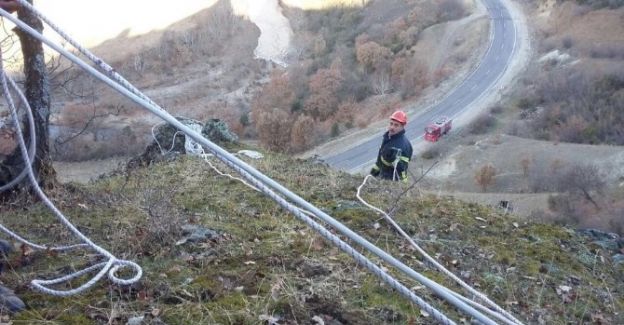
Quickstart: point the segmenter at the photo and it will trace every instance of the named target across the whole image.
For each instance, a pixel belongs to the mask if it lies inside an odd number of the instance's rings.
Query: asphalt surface
[[[515,51],[518,36],[516,32],[516,26],[507,9],[499,0],[483,0],[490,18],[490,31],[489,46],[477,68],[458,86],[413,120],[409,121],[406,127],[406,135],[413,145],[423,140],[424,129],[426,125],[440,116],[446,116],[456,120],[461,117],[463,113],[471,109],[471,105],[493,86],[504,73]],[[374,164],[378,149],[381,143],[383,132],[376,136],[366,141],[333,156],[319,157],[334,168],[346,171],[351,173],[358,172]]]

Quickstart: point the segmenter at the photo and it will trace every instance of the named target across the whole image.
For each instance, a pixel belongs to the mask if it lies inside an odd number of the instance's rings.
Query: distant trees
[[[465,9],[462,3],[458,0],[441,0],[438,4],[437,12],[438,20],[443,21],[454,20],[460,18],[465,15]]]
[[[321,121],[325,121],[336,112],[339,101],[339,94],[342,88],[343,78],[340,70],[336,67],[332,67],[328,69],[320,69],[309,79],[309,87],[310,95],[304,105],[304,111],[313,117],[318,119]]]
[[[481,191],[485,192],[489,186],[495,184],[496,171],[495,167],[490,164],[487,164],[478,169],[474,176],[476,184],[483,190]]]
[[[402,4],[405,13],[385,22],[368,22],[362,25],[361,21],[372,19],[375,13],[347,8],[336,8],[329,11],[306,12],[295,27],[300,30],[302,37],[298,39],[300,58],[299,63],[288,67],[284,73],[270,77],[280,79],[267,83],[252,102],[250,120],[255,126],[260,139],[265,146],[284,151],[300,151],[324,138],[337,135],[345,128],[366,126],[371,120],[387,113],[388,107],[382,103],[393,103],[418,95],[433,80],[426,65],[415,56],[413,46],[418,42],[420,31],[440,21],[457,18],[465,12],[459,0],[443,0],[435,2],[418,3],[409,1]],[[286,120],[291,126],[292,142],[279,145],[265,133],[269,131],[259,129],[265,125],[274,125],[276,116]],[[369,109],[365,115],[358,114],[361,104],[373,94],[381,97],[364,102]],[[277,112],[272,108],[280,108],[282,112]]]
[[[422,89],[426,88],[429,84],[428,70],[424,63],[414,58],[404,57],[398,57],[392,62],[391,67],[392,82],[395,88],[399,93],[402,99],[406,99],[418,95]]]
[[[276,151],[286,151],[289,147],[291,132],[291,118],[289,113],[281,108],[271,107],[254,114],[259,139],[262,144],[269,149]]]
[[[605,183],[599,172],[597,166],[589,164],[576,164],[571,166],[564,171],[559,179],[559,190],[563,191],[575,196],[580,196],[593,204],[598,209],[600,208],[592,196],[593,192],[599,193],[605,188]]]
[[[496,122],[496,118],[489,114],[481,114],[474,120],[469,124],[468,129],[469,134],[483,134],[485,133],[495,126]]]
[[[586,72],[578,70],[564,70],[560,71],[550,71],[548,75],[542,76],[538,81],[535,93],[519,101],[518,107],[525,111],[534,110],[538,104],[542,109],[532,114],[523,114],[529,122],[531,133],[536,138],[545,140],[592,144],[603,143],[618,145],[624,145],[624,111],[620,108],[624,107],[624,70],[612,71],[607,75],[596,77]]]
[[[369,41],[361,44],[356,44],[356,56],[358,63],[362,65],[367,71],[375,71],[379,69],[384,67],[389,61],[392,56],[392,52],[388,48],[384,47],[373,41]]]
[[[584,227],[597,227],[605,229],[610,229],[621,234],[624,229],[624,219],[622,219],[622,213],[624,206],[621,201],[604,192],[606,185],[604,176],[599,171],[597,166],[590,164],[575,164],[568,166],[557,167],[556,172],[545,173],[546,181],[554,184],[553,189],[554,193],[550,195],[548,201],[550,217],[559,222],[578,224]]]
[[[295,94],[293,90],[290,86],[288,75],[284,73],[274,72],[271,76],[269,83],[264,86],[257,96],[253,99],[251,107],[252,118],[255,123],[259,141],[266,147],[272,150],[281,151],[288,147],[292,124],[291,110],[292,106],[295,101]]]
[[[294,123],[292,127],[291,134],[291,139],[290,148],[295,151],[302,151],[308,148],[312,144],[314,143],[315,139],[314,119],[312,117],[302,114],[301,114]]]

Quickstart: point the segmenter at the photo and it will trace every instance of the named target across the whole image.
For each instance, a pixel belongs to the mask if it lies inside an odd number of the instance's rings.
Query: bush
[[[562,44],[563,48],[568,49],[569,49],[573,46],[574,42],[572,38],[569,36],[567,36],[562,39]]]
[[[494,184],[497,172],[494,166],[488,164],[483,166],[476,172],[474,177],[477,184],[482,190],[484,193],[489,186]]]
[[[444,156],[451,150],[451,145],[450,147],[449,142],[443,141],[441,142],[437,142],[432,145],[427,149],[421,153],[421,158],[426,159],[438,159]]]
[[[421,158],[427,160],[436,158],[440,156],[440,152],[438,147],[433,146],[429,148],[421,153]]]
[[[330,136],[333,138],[338,137],[340,134],[340,125],[337,123],[333,123],[332,126]]]
[[[487,132],[493,128],[496,124],[496,118],[488,114],[482,115],[478,117],[468,126],[468,130],[470,134],[483,134]]]
[[[501,105],[495,105],[490,108],[490,114],[500,114],[504,111],[504,107]]]
[[[594,144],[604,143],[616,145],[624,145],[624,111],[620,108],[624,106],[624,70],[612,70],[608,75],[598,76],[593,72],[584,71],[580,70],[560,70],[554,71],[539,79],[533,96],[524,97],[518,101],[517,105],[527,113],[529,107],[534,107],[534,103],[540,103],[540,108],[537,114],[521,113],[521,117],[531,117],[538,115],[530,120],[530,130],[533,137],[544,140]]]
[[[529,98],[525,97],[524,97],[522,98],[521,98],[517,101],[516,106],[522,110],[525,110],[531,108],[535,106],[534,101]]]

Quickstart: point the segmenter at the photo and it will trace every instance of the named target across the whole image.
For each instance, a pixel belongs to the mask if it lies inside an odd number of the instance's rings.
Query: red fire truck
[[[445,116],[441,116],[426,126],[425,129],[424,139],[431,142],[436,142],[443,135],[447,134],[451,130],[452,126],[452,120]]]

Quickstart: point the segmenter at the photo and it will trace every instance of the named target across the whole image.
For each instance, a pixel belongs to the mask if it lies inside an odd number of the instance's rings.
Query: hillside
[[[87,184],[67,183],[50,193],[54,202],[85,234],[117,256],[137,262],[145,269],[141,282],[128,288],[100,282],[85,294],[68,298],[54,298],[31,291],[27,284],[33,278],[63,275],[99,260],[91,251],[55,254],[25,249],[8,257],[2,279],[5,285],[12,287],[28,306],[27,310],[8,318],[14,323],[83,324],[125,324],[129,320],[157,324],[432,324],[431,318],[356,264],[353,260],[267,198],[238,182],[219,175],[200,159],[181,156],[175,159],[145,167],[120,170]],[[527,323],[562,324],[582,322],[606,324],[624,323],[624,297],[622,241],[597,232],[580,232],[569,228],[520,220],[479,205],[462,203],[449,197],[421,195],[416,187],[399,201],[394,219],[428,252],[456,274]],[[321,164],[266,153],[265,159],[246,161],[330,214],[335,218],[426,276],[447,286],[456,287],[446,278],[432,268],[376,214],[359,203],[354,195],[362,179],[334,171]],[[67,243],[75,241],[39,202],[15,202],[0,208],[4,225],[38,243]],[[364,189],[365,200],[386,210],[400,192],[393,183],[373,182]],[[454,309],[443,303],[421,285],[405,278],[386,265],[408,287],[455,320],[470,322]],[[228,169],[210,158],[223,172]],[[242,148],[229,146],[231,152]]]
[[[438,160],[438,166],[397,202],[396,220],[432,256],[527,324],[624,324],[624,240],[612,232],[624,233],[624,174],[619,109],[622,105],[622,8],[588,7],[569,1],[537,1],[523,4],[531,19],[531,35],[537,45],[532,66],[488,113],[418,155],[409,167],[416,176]],[[125,168],[128,157],[115,157],[102,162],[57,163],[61,184],[47,194],[86,235],[119,257],[137,262],[145,272],[139,284],[124,288],[102,280],[89,292],[72,298],[53,298],[30,290],[30,279],[61,276],[101,260],[89,250],[62,254],[19,247],[5,259],[1,281],[29,305],[25,312],[0,318],[0,322],[62,324],[427,324],[435,321],[269,199],[236,181],[220,176],[201,159],[172,154],[162,161],[149,166]],[[289,152],[359,129],[369,132],[368,123],[383,118],[397,105],[427,102],[448,90],[474,66],[488,31],[481,10],[474,2],[440,1],[372,1],[363,9],[315,10],[283,9],[293,23],[300,62],[287,70],[252,58],[259,31],[247,18],[234,15],[225,0],[165,29],[141,36],[122,34],[94,49],[157,102],[175,114],[199,119],[222,118],[249,143],[263,142],[266,147]],[[151,140],[151,127],[160,122],[71,69],[67,84],[56,84],[52,137],[67,143],[55,143],[56,159],[77,160],[136,154]],[[363,178],[335,171],[314,160],[295,160],[289,155],[264,151],[264,160],[244,159],[428,277],[456,290],[456,285],[432,268],[380,217],[357,201],[355,193]],[[3,225],[38,243],[66,244],[75,240],[40,202],[21,198],[0,206]],[[364,189],[364,198],[388,211],[403,188],[385,182],[373,182]],[[472,322],[419,284],[384,265],[414,292],[462,324]],[[253,106],[271,110],[272,117],[292,125],[282,133],[279,124],[254,125]],[[492,182],[478,183],[475,175],[487,164],[497,168]],[[328,113],[312,109],[328,98],[339,99]],[[512,201],[514,215],[495,207],[502,201]],[[239,144],[227,146],[232,153],[240,149],[264,150]],[[392,65],[402,78],[388,81]],[[123,167],[89,182],[118,163]],[[85,276],[64,288],[74,288],[89,279]],[[91,117],[93,123],[72,139]],[[597,132],[596,125],[604,128],[615,132]],[[456,9],[449,16],[439,9]],[[276,137],[285,143],[266,143]]]
[[[126,78],[172,114],[199,119],[218,118],[227,122],[242,138],[259,141],[267,148],[298,152],[354,128],[362,128],[386,115],[394,106],[406,104],[432,92],[443,92],[453,85],[452,79],[467,73],[477,62],[476,57],[488,34],[482,8],[473,1],[448,0],[437,2],[419,0],[401,1],[364,1],[352,6],[340,5],[341,1],[328,2],[331,6],[315,10],[306,10],[280,2],[283,14],[290,22],[294,33],[287,68],[253,58],[260,31],[246,16],[238,14],[229,1],[220,0],[193,15],[162,28],[138,35],[128,31],[99,44],[92,49]],[[77,161],[138,154],[150,140],[150,128],[159,122],[132,103],[75,69],[56,68],[52,73],[53,104],[51,121],[54,159],[61,161]],[[281,143],[275,149],[266,139],[266,126],[276,114],[287,115],[277,121],[293,121],[313,128],[304,136],[291,130],[290,123],[282,122],[282,129],[288,129],[287,138],[294,138],[300,141]],[[272,97],[271,87],[278,88],[279,99]],[[463,18],[462,29],[450,23]],[[433,60],[425,53],[439,53]],[[280,108],[280,113],[271,112],[271,108]],[[287,82],[287,87],[280,86],[280,82]],[[437,44],[436,39],[443,39],[442,44]]]

